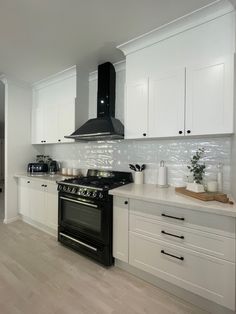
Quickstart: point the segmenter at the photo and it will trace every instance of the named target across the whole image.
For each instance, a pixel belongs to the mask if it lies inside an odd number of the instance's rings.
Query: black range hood
[[[107,62],[98,66],[98,81],[97,104],[97,118],[89,120],[73,133],[69,136],[65,136],[65,138],[71,138],[77,141],[91,141],[119,139],[124,139],[124,126],[119,120],[115,118],[115,93],[116,75],[114,66],[109,62]]]

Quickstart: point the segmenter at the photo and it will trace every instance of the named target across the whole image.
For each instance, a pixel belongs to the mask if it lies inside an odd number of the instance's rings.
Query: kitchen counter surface
[[[207,202],[198,200],[175,192],[175,187],[163,188],[159,188],[155,185],[151,184],[147,184],[139,185],[131,183],[131,184],[126,185],[109,191],[109,194],[116,196],[124,197],[146,201],[159,203],[160,204],[170,205],[184,208],[202,211],[222,215],[227,216],[236,217],[236,205],[234,201],[234,205],[226,204],[214,201],[209,201]],[[230,200],[235,201],[231,198],[230,196]]]
[[[46,174],[42,175],[33,175],[26,173],[20,173],[13,176],[16,178],[30,178],[35,180],[44,181],[44,182],[47,181],[56,183],[62,180],[64,180],[70,178],[69,176],[64,176],[55,174],[55,175]]]

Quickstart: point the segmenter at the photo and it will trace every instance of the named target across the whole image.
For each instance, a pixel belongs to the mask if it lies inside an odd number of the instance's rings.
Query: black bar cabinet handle
[[[182,217],[177,217],[169,215],[167,215],[163,213],[161,214],[163,217],[172,218],[170,219],[175,219],[184,221],[186,219]]]
[[[184,236],[180,236],[170,233],[166,232],[163,230],[162,229],[161,233],[169,236],[175,237],[180,239],[184,239]]]
[[[184,257],[180,256],[181,257],[168,253],[167,253],[163,250],[161,250],[161,253],[168,256],[175,258],[182,261],[184,260]]]

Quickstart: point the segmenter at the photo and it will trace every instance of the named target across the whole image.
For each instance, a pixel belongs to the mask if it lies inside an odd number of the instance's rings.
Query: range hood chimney
[[[116,74],[114,66],[109,62],[107,62],[98,66],[98,81],[97,104],[97,118],[89,120],[78,129],[74,133],[69,136],[65,136],[65,138],[71,138],[77,141],[92,141],[118,139],[124,139],[124,126],[119,120],[115,118],[115,96]]]

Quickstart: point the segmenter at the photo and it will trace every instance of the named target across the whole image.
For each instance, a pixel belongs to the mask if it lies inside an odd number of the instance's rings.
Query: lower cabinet
[[[132,199],[127,199],[120,197],[114,197],[113,219],[113,254],[115,258],[124,262],[128,263],[132,266],[169,282],[198,295],[235,311],[235,218],[189,210],[168,206],[168,212],[166,206],[149,202],[142,201],[142,207],[140,202]],[[181,214],[186,218],[180,222],[178,218]],[[222,222],[221,226],[218,222],[219,218]],[[161,213],[165,212],[165,218]]]
[[[36,179],[32,179],[20,178],[18,184],[18,206],[19,212],[24,218],[28,218],[34,222],[39,223],[54,230],[57,230],[58,214],[58,201],[57,184],[55,183],[39,181]]]
[[[128,214],[129,216],[128,207],[128,200],[124,198],[114,198],[114,206],[115,210],[113,212],[113,256],[116,258],[125,262],[128,262],[128,240],[129,242],[128,233],[128,223],[129,219]]]

